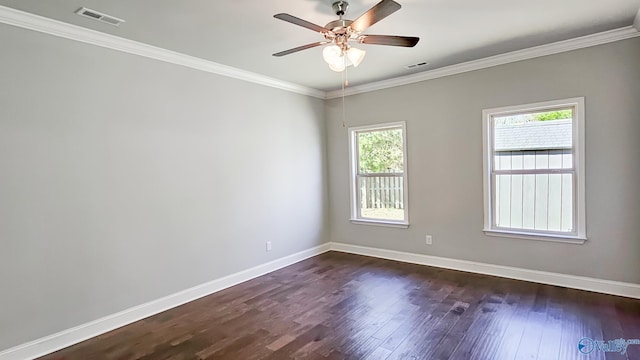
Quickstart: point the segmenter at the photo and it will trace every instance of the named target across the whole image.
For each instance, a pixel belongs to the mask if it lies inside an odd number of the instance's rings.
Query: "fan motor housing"
[[[349,26],[354,22],[350,20],[338,19],[340,20],[336,20],[332,21],[325,25],[325,28],[328,29],[337,34],[342,34],[346,32],[348,26]]]

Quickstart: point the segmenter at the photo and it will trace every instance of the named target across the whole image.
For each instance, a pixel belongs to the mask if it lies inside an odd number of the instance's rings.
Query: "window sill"
[[[517,238],[531,240],[555,242],[575,244],[580,245],[585,243],[587,239],[586,237],[576,236],[572,235],[552,234],[544,234],[520,231],[513,231],[490,229],[483,229],[484,233],[489,236],[505,237],[512,238]]]
[[[399,228],[405,228],[403,229],[409,228],[409,224],[407,223],[403,223],[395,222],[380,220],[374,220],[354,219],[350,219],[351,223],[359,225],[369,225],[386,227]]]

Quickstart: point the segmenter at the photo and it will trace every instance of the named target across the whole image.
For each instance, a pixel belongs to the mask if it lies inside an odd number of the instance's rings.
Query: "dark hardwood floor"
[[[97,337],[44,357],[45,359],[392,359],[640,359],[640,345],[629,345],[625,355],[594,349],[588,356],[578,351],[578,342],[585,337],[595,340],[640,339],[640,300],[636,300],[520,281],[409,264],[335,252],[329,252]],[[584,351],[589,351],[590,344],[586,339]]]

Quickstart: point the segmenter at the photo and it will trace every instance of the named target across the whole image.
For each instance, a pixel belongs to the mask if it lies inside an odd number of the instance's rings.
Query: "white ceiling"
[[[239,0],[235,1],[205,0],[176,1],[172,0],[0,0],[0,4],[9,7],[182,53],[282,80],[325,91],[334,90],[340,87],[342,74],[330,71],[322,59],[321,46],[276,59],[271,54],[301,45],[323,40],[321,35],[310,30],[272,18],[274,14],[284,12],[323,26],[336,18],[331,9],[332,0]],[[508,52],[632,25],[640,6],[640,0],[397,0],[403,8],[364,32],[374,34],[417,36],[422,38],[415,48],[406,48],[372,45],[361,45],[368,53],[359,68],[349,68],[349,81],[353,86],[437,68]],[[82,6],[126,20],[119,28],[78,16],[74,12]],[[380,0],[351,0],[347,19],[354,19],[376,4]],[[431,65],[412,71],[406,70],[403,66],[425,61]]]

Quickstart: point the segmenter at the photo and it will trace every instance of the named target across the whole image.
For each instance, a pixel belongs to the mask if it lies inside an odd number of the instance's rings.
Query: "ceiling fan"
[[[349,5],[347,1],[336,1],[331,5],[339,19],[328,23],[323,27],[286,13],[274,14],[275,18],[318,32],[324,36],[325,40],[301,46],[273,54],[273,56],[280,57],[304,50],[327,44],[333,44],[323,49],[323,57],[332,70],[340,72],[350,65],[358,66],[364,57],[365,51],[349,46],[350,42],[354,43],[409,47],[414,47],[420,39],[415,37],[384,35],[370,35],[361,33],[368,28],[401,8],[400,4],[392,0],[383,0],[354,20],[343,19]]]

